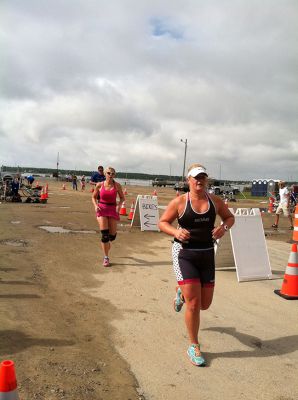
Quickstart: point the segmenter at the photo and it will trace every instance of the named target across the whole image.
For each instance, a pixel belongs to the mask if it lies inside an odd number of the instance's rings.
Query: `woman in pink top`
[[[114,180],[116,173],[114,168],[109,167],[104,170],[106,180],[97,184],[93,193],[92,197],[97,219],[101,233],[101,243],[104,255],[103,265],[106,267],[110,266],[109,257],[109,253],[111,245],[111,242],[115,240],[117,233],[117,222],[119,219],[119,211],[124,200],[124,197],[121,185]],[[118,195],[120,199],[117,205],[117,195]]]

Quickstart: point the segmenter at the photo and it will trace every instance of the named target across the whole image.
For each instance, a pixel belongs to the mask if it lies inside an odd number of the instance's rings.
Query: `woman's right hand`
[[[175,236],[176,239],[182,242],[186,241],[190,239],[190,232],[187,230],[183,228],[184,229],[176,229]]]
[[[100,209],[99,205],[95,205],[94,208],[95,206],[95,212],[100,211]]]

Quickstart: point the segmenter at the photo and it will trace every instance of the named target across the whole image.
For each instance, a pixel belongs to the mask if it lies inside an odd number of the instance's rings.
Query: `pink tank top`
[[[111,190],[107,190],[104,185],[104,182],[100,190],[100,203],[110,205],[116,205],[117,191],[116,186],[115,184]]]

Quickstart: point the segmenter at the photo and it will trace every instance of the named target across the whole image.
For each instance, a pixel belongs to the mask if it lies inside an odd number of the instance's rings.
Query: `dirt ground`
[[[158,232],[142,232],[137,228],[131,229],[127,217],[121,216],[118,235],[111,254],[112,268],[103,269],[99,235],[88,185],[86,192],[73,191],[68,183],[65,191],[60,183],[49,181],[49,199],[47,204],[0,203],[0,296],[2,305],[0,316],[0,360],[11,359],[15,361],[20,399],[116,400],[153,399],[177,399],[183,397],[191,399],[239,399],[294,400],[298,397],[297,362],[298,355],[297,310],[298,302],[288,302],[271,294],[273,286],[280,287],[282,280],[272,281],[267,301],[271,319],[277,318],[273,312],[278,309],[279,319],[283,316],[290,321],[280,321],[273,328],[268,313],[257,308],[258,297],[251,300],[249,292],[258,294],[265,288],[264,283],[241,286],[231,278],[231,272],[219,272],[219,283],[229,291],[232,284],[238,300],[232,300],[219,289],[217,303],[202,329],[208,330],[218,357],[207,347],[209,358],[214,359],[204,373],[205,391],[198,387],[198,369],[191,366],[184,356],[181,340],[187,343],[183,322],[172,311],[172,299],[175,282],[172,276],[170,254],[170,238]],[[280,230],[270,229],[274,216],[264,212],[263,221],[268,244],[280,254],[287,251],[292,236],[286,218],[281,218]],[[253,355],[243,356],[240,365],[232,366],[228,376],[220,343],[229,346],[227,335],[234,335],[243,345],[253,347]],[[231,307],[236,316],[238,308],[244,310],[249,298],[255,312],[250,321],[239,320],[247,335],[237,331],[237,320],[230,319]],[[131,203],[138,194],[152,194],[152,187],[127,186],[126,206],[128,211]],[[164,206],[176,195],[172,188],[157,189],[159,205]],[[251,379],[240,389],[239,382],[256,360],[260,364]],[[267,207],[255,201],[231,203],[232,207]],[[242,349],[230,348],[228,362],[237,362]],[[189,380],[190,388],[195,388],[195,392],[179,392],[180,378],[184,383]],[[52,233],[41,227],[63,227],[68,233]],[[286,340],[272,343],[271,333],[279,334]],[[264,390],[257,376],[263,376],[268,385]],[[282,257],[279,273],[287,267]],[[215,320],[223,322],[221,327],[213,327]],[[278,379],[272,376],[275,362]],[[278,363],[280,354],[283,358],[281,371]],[[175,355],[165,349],[175,348]],[[271,344],[277,348],[270,353]],[[176,370],[170,369],[174,360]],[[210,380],[215,376],[213,388]],[[280,350],[288,346],[292,349]]]

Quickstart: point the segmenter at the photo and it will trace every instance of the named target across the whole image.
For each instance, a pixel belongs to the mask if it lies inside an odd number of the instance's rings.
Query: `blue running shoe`
[[[180,312],[185,301],[184,297],[183,296],[182,292],[179,286],[177,287],[176,288],[176,298],[175,296],[174,301],[173,306],[174,304],[174,309],[176,312]]]
[[[205,360],[201,353],[199,344],[193,344],[188,348],[187,353],[189,357],[191,362],[196,366],[205,366],[206,364]]]

